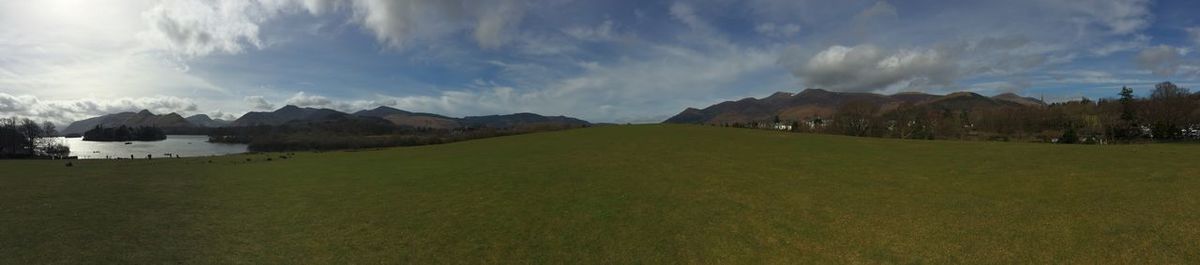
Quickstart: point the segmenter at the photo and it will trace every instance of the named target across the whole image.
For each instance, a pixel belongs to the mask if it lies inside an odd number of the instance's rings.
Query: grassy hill
[[[266,154],[190,159],[122,161],[76,161],[72,168],[59,161],[0,161],[0,264],[77,263],[258,263],[291,264],[399,263],[418,264],[459,263],[702,263],[1071,263],[1200,264],[1200,145],[1165,145],[1094,146],[874,139],[681,125],[604,127],[486,139],[442,145],[355,152],[300,153],[290,159],[265,161]]]

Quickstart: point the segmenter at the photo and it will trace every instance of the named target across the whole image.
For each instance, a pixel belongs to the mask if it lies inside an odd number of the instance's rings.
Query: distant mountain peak
[[[414,113],[386,106],[380,106],[369,110],[363,110],[353,113],[353,115],[362,116],[373,117],[377,117],[382,118],[393,115],[410,115]]]
[[[1007,92],[992,97],[993,99],[998,100],[1016,103],[1018,104],[1030,106],[1044,106],[1047,104],[1039,99],[1034,98],[1030,97],[1023,97],[1011,92]]]
[[[316,108],[300,107],[293,105],[287,105],[279,109],[271,112],[250,112],[237,119],[232,122],[231,126],[280,125],[295,121],[322,121],[343,118],[350,115],[339,111],[321,108],[321,109]]]
[[[779,91],[781,92],[776,92],[765,98],[763,99],[776,99],[789,98],[793,96],[794,95],[793,93],[785,92]]]
[[[213,119],[209,116],[205,114],[197,114],[184,118],[189,122],[195,125],[203,127],[222,127],[229,126],[231,122],[229,121],[218,119]]]
[[[821,94],[832,93],[829,91],[824,89],[816,88],[807,88],[803,90],[797,95],[816,94]]]
[[[545,125],[574,126],[585,126],[591,124],[586,121],[574,118],[563,116],[544,116],[540,114],[525,112],[503,115],[469,116],[458,119],[463,125],[477,127],[506,128],[522,126],[536,125],[540,124]]]
[[[137,112],[124,112],[104,115],[77,121],[70,124],[65,128],[60,131],[65,134],[80,133],[97,126],[111,127],[124,126],[128,126],[132,127],[143,126],[157,127],[167,129],[183,129],[195,127],[196,126],[176,113],[172,113],[161,115],[156,115],[148,110],[144,109]]]
[[[839,107],[849,102],[868,102],[886,110],[900,107],[906,105],[931,107],[937,109],[956,110],[1003,107],[1021,105],[1035,106],[1043,104],[1036,100],[1017,96],[1002,96],[998,98],[991,98],[972,92],[958,92],[947,95],[939,95],[916,92],[909,92],[886,95],[864,92],[837,92],[816,88],[809,88],[793,95],[783,92],[775,93],[770,96],[760,99],[747,98],[736,101],[726,101],[700,109],[688,108],[663,122],[673,123],[727,124],[770,121],[777,117],[786,120],[800,120],[817,116],[826,116],[836,113]],[[1001,99],[1010,97],[1013,99]]]
[[[946,95],[946,97],[983,97],[983,96],[973,92],[963,91],[959,91],[961,92],[956,92]]]

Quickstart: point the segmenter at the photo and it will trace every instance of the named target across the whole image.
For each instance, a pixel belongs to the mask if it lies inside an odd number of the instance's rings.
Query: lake
[[[156,158],[164,157],[168,153],[184,157],[208,156],[244,153],[248,150],[247,145],[241,144],[210,143],[207,136],[199,135],[168,135],[166,140],[158,141],[131,141],[129,145],[124,142],[108,142],[84,141],[80,138],[60,138],[70,147],[70,156],[76,156],[80,159],[103,159],[107,157],[116,158],[128,158],[132,155],[139,159],[144,159],[150,153]]]

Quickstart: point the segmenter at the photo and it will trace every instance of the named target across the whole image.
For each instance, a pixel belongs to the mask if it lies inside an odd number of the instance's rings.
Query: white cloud
[[[239,53],[248,48],[261,48],[263,44],[259,37],[259,24],[271,17],[274,12],[266,9],[258,1],[230,0],[207,1],[195,0],[178,0],[174,1],[163,1],[142,14],[152,30],[145,33],[143,37],[160,48],[174,52],[184,56],[203,56],[214,52]]]
[[[480,47],[497,48],[514,38],[527,6],[524,0],[471,1],[465,0],[213,0],[177,0],[159,2],[142,14],[151,29],[142,35],[152,46],[186,57],[201,56],[216,52],[234,54],[250,49],[260,49],[272,42],[263,38],[260,27],[266,22],[284,15],[294,15],[305,10],[312,15],[323,15],[338,9],[348,10],[353,14],[349,22],[360,25],[377,38],[378,42],[389,48],[401,49],[416,43],[427,44],[449,38],[461,32],[468,32]]]
[[[36,97],[26,95],[20,96],[14,96],[2,93],[0,93],[0,113],[20,113],[25,111],[35,104],[37,101]]]
[[[691,5],[681,2],[674,2],[670,7],[669,11],[672,17],[680,21],[695,30],[710,30],[708,25],[700,19]]]
[[[1154,75],[1168,77],[1175,74],[1181,65],[1181,56],[1187,53],[1186,49],[1177,48],[1166,45],[1160,45],[1144,49],[1138,53],[1135,59],[1140,69],[1151,71]]]
[[[877,1],[875,4],[859,13],[855,16],[855,20],[858,21],[882,19],[894,19],[899,16],[896,8],[892,5],[885,1]]]
[[[944,53],[936,50],[908,50],[886,51],[871,45],[862,45],[851,47],[835,45],[815,55],[794,72],[810,87],[847,91],[880,91],[901,83],[915,83],[937,85],[951,85],[958,75],[956,63]]]
[[[360,0],[353,1],[355,20],[371,31],[381,43],[393,48],[401,48],[414,41],[428,41],[437,40],[465,30],[471,30],[473,37],[481,47],[495,48],[507,42],[524,15],[524,2],[515,0],[484,1],[480,2],[461,0],[405,0],[401,1],[381,0]]]
[[[25,117],[41,121],[47,121],[62,125],[66,125],[74,121],[112,113],[137,111],[145,109],[157,114],[176,113],[185,115],[199,112],[199,107],[192,99],[167,96],[104,99],[98,98],[92,98],[73,100],[45,100],[29,95],[13,95],[5,93],[0,93],[0,116],[12,116]]]
[[[1061,1],[1049,1],[1048,5],[1065,10],[1068,19],[1072,19],[1084,24],[1090,24],[1099,25],[1107,29],[1110,34],[1127,34],[1136,32],[1149,26],[1152,18],[1149,7],[1150,0],[1063,0]]]
[[[320,107],[324,108],[331,107],[333,101],[325,97],[316,95],[310,95],[303,92],[298,92],[287,100],[285,104],[298,106],[303,107]]]
[[[137,35],[149,29],[140,14],[154,5],[150,2],[135,0],[89,5],[90,1],[59,0],[41,1],[0,1],[0,39],[0,89],[7,93],[29,95],[45,99],[136,97],[159,94],[168,95],[214,95],[228,93],[225,89],[187,72],[186,67],[172,60],[166,60]]]
[[[763,35],[770,37],[779,38],[783,38],[792,37],[801,31],[801,27],[798,25],[789,23],[783,24],[778,25],[774,23],[769,22],[767,23],[758,24],[755,28],[755,31]]]
[[[244,101],[250,105],[251,109],[256,110],[272,110],[275,108],[274,104],[269,103],[264,97],[260,96],[248,96],[244,98]]]

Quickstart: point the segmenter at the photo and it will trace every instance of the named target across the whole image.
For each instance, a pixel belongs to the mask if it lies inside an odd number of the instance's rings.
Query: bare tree
[[[1151,127],[1154,137],[1160,139],[1179,139],[1183,137],[1183,130],[1187,127],[1191,125],[1189,121],[1192,113],[1196,108],[1196,102],[1190,99],[1190,93],[1188,89],[1179,87],[1172,83],[1168,82],[1164,82],[1156,85],[1149,102],[1149,106],[1146,119]]]
[[[839,107],[835,119],[835,126],[841,129],[842,133],[853,136],[869,136],[874,128],[875,113],[879,107],[871,102],[860,100],[855,100],[847,102]]]

